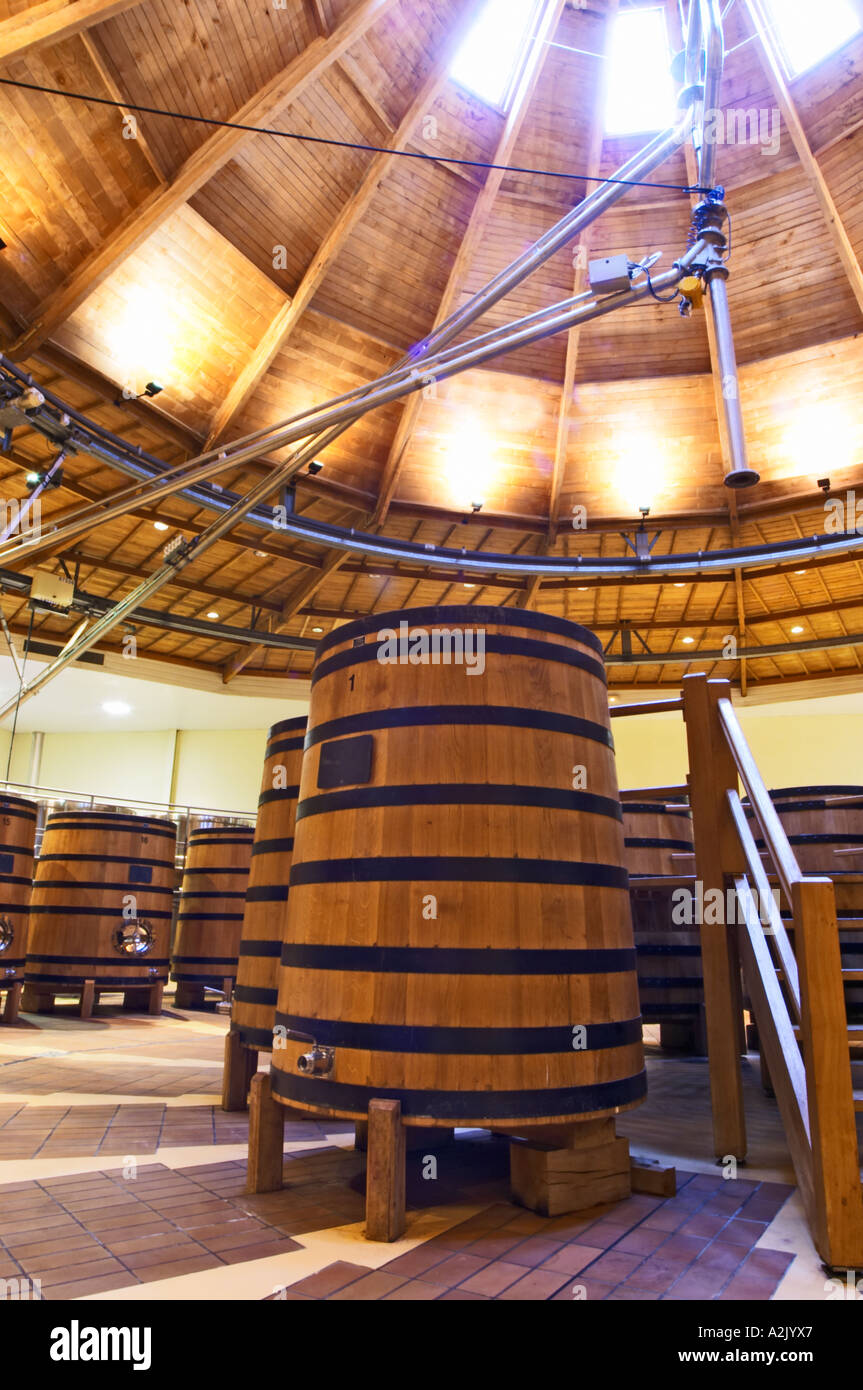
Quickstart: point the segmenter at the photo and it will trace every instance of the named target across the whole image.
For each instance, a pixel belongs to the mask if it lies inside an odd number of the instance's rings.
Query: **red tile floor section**
[[[717,1174],[678,1173],[678,1195],[667,1200],[639,1194],[620,1204],[548,1220],[504,1200],[493,1203],[465,1222],[375,1270],[358,1264],[335,1263],[273,1297],[347,1300],[478,1299],[525,1300],[571,1299],[652,1300],[767,1300],[773,1296],[794,1255],[755,1246],[793,1189],[785,1184],[724,1179]]]
[[[679,1194],[669,1200],[636,1194],[624,1203],[548,1220],[506,1201],[505,1149],[487,1136],[473,1142],[459,1141],[445,1163],[446,1177],[434,1193],[435,1201],[467,1200],[483,1208],[470,1219],[374,1270],[358,1264],[333,1264],[287,1289],[288,1299],[567,1299],[769,1299],[793,1257],[789,1253],[753,1248],[793,1189],[782,1184],[723,1179],[717,1174],[679,1173]],[[362,1221],[364,1155],[334,1147],[286,1155],[284,1189],[257,1197],[245,1194],[245,1162],[215,1163],[171,1171],[160,1164],[142,1165],[132,1177],[121,1169],[0,1186],[0,1278],[39,1279],[44,1299],[72,1298],[295,1250],[305,1232]],[[430,1187],[417,1181],[420,1159],[413,1155],[409,1193],[431,1197]]]

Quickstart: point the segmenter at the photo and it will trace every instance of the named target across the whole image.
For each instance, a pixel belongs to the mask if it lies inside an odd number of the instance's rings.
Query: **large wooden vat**
[[[29,911],[32,888],[35,838],[38,810],[36,802],[4,792],[0,796],[0,987],[11,985],[23,978],[27,950]]]
[[[273,1094],[285,1104],[328,1114],[364,1119],[370,1098],[397,1098],[409,1124],[451,1127],[454,1123],[513,1130],[613,1115],[642,1101],[645,1083],[627,873],[601,645],[591,633],[569,622],[533,612],[485,607],[437,607],[377,616],[337,628],[317,649],[298,810],[271,1079]],[[385,662],[394,645],[378,634],[402,624],[416,657],[435,632],[459,633],[471,661],[443,660],[445,650],[458,656],[458,639],[441,639],[437,663]]]
[[[679,889],[691,890],[694,883],[694,868],[692,824],[688,806],[632,801],[624,794],[623,805],[626,858],[629,874],[641,1007],[644,1022],[660,1024],[663,1046],[689,1045],[704,1050],[704,997],[699,924],[679,920]]]
[[[33,993],[55,994],[78,991],[85,980],[95,980],[97,989],[151,986],[167,978],[172,894],[174,888],[176,827],[170,820],[114,812],[62,810],[48,816],[38,861],[31,903],[30,934],[25,979]]]
[[[242,926],[238,967],[232,1005],[232,1024],[246,1047],[268,1051],[271,1047],[277,997],[277,976],[285,923],[297,803],[307,719],[303,716],[279,722],[269,730]]]
[[[202,1002],[206,985],[230,993],[236,976],[246,890],[248,882],[254,831],[252,827],[238,824],[212,824],[192,830],[188,842],[177,919],[177,928],[172,957],[171,975],[177,984],[176,1004],[181,1007],[192,1007]]]

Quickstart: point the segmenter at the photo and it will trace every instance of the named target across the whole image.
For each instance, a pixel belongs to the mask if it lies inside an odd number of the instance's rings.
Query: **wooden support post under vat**
[[[399,1101],[370,1099],[368,1109],[368,1155],[366,1177],[366,1239],[391,1242],[399,1238],[405,1231],[405,1172],[406,1162],[405,1129],[401,1120],[401,1106]]]
[[[269,1074],[261,1072],[253,1076],[250,1087],[249,1149],[246,1191],[250,1193],[262,1193],[280,1190],[282,1186],[284,1127],[285,1109],[273,1098]]]
[[[92,979],[87,979],[82,982],[80,1004],[80,1017],[83,1019],[91,1019],[95,1000],[95,981]]]
[[[718,700],[731,697],[729,683],[696,674],[683,677],[684,716],[688,742],[690,803],[695,843],[696,875],[704,898],[717,889],[723,902],[733,875],[743,870],[742,852],[728,808],[726,791],[739,789],[737,769],[718,715]],[[717,1158],[745,1158],[747,1147],[740,1058],[741,1046],[742,997],[740,968],[735,928],[725,921],[700,925],[714,1142]]]
[[[543,1215],[554,1216],[626,1199],[632,1192],[629,1140],[616,1135],[614,1118],[610,1117],[561,1127],[544,1128],[510,1138],[511,1185],[513,1198],[522,1205]]]
[[[11,1025],[17,1022],[23,988],[23,982],[17,981],[6,987],[6,1000],[2,1018],[3,1023]]]
[[[251,1082],[257,1070],[258,1054],[256,1050],[245,1047],[242,1043],[239,1032],[232,1029],[226,1034],[225,1043],[222,1095],[222,1109],[226,1111],[241,1111],[247,1108]]]

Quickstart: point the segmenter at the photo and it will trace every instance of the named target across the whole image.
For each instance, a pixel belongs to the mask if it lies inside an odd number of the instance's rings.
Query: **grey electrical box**
[[[590,289],[596,295],[601,296],[627,290],[631,287],[628,266],[628,259],[625,254],[590,261],[588,273]]]

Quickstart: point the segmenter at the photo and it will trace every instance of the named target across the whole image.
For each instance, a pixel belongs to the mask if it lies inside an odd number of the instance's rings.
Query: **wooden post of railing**
[[[702,673],[683,678],[684,717],[688,740],[690,804],[693,822],[697,879],[701,882],[704,895],[718,888],[724,900],[729,877],[746,868],[726,797],[727,790],[739,788],[736,767],[718,715],[717,702],[731,693],[727,680],[708,680]],[[740,1055],[742,1000],[736,933],[722,912],[723,925],[701,924],[700,928],[715,1152],[718,1158],[744,1158],[747,1150]]]
[[[806,878],[791,887],[801,999],[801,1040],[806,1073],[814,1193],[813,1232],[817,1248],[828,1266],[842,1269],[863,1267],[863,1206],[850,1059],[834,887],[830,878]]]

